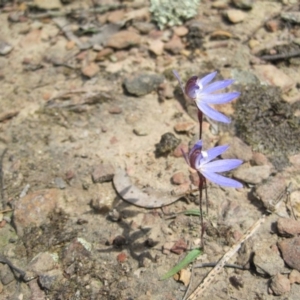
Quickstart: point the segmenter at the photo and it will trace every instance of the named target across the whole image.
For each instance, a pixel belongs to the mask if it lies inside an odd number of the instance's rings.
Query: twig
[[[189,297],[188,300],[195,300],[202,295],[212,282],[215,277],[223,268],[226,264],[227,261],[239,250],[241,246],[248,238],[252,236],[259,227],[263,224],[265,220],[265,216],[262,216],[261,218],[252,225],[238,243],[232,246],[230,250],[224,255],[210,272],[204,279],[202,282],[196,289]]]
[[[6,206],[6,204],[4,196],[4,184],[3,167],[3,160],[5,155],[7,151],[7,148],[5,148],[2,153],[0,157],[0,189],[1,201],[1,205],[4,210]]]
[[[296,51],[288,53],[283,54],[271,55],[265,55],[260,57],[260,59],[266,60],[269,61],[274,61],[284,59],[288,59],[294,57],[300,56],[300,50],[298,51]]]
[[[217,262],[213,262],[209,263],[203,263],[195,265],[193,268],[199,268],[214,267],[219,263]],[[241,270],[248,270],[251,268],[247,267],[246,267],[234,264],[225,264],[224,267],[229,268],[233,268]]]
[[[24,271],[16,267],[6,258],[2,255],[0,253],[0,262],[6,264],[12,269],[18,273],[19,273],[22,279],[24,279],[24,278],[26,274]]]

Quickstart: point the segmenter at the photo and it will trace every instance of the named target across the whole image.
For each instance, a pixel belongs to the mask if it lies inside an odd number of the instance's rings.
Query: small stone
[[[251,147],[244,143],[242,140],[237,137],[231,137],[227,135],[225,135],[219,140],[218,144],[221,145],[225,145],[225,144],[229,145],[229,148],[220,156],[224,159],[234,159],[232,158],[244,160],[242,161],[244,162],[248,162],[252,157],[252,152]]]
[[[61,0],[50,0],[52,1],[46,0],[34,0],[34,5],[41,9],[46,10],[59,9],[63,6],[62,5],[60,1]]]
[[[135,128],[134,127],[133,132],[138,136],[146,136],[148,135],[148,131],[147,131],[146,127],[140,126]]]
[[[108,110],[110,114],[120,114],[122,113],[122,109],[118,106],[114,105],[115,106],[110,106]]]
[[[195,123],[193,122],[181,122],[177,123],[174,127],[174,130],[178,133],[187,133],[191,131],[195,126]]]
[[[249,10],[253,8],[254,0],[231,0],[234,6],[236,6],[238,8],[242,9]]]
[[[180,143],[174,150],[173,152],[173,156],[178,158],[183,156],[183,153],[188,153],[189,149],[188,145],[184,143]]]
[[[94,64],[93,62],[89,64],[81,69],[83,75],[84,75],[90,78],[95,76],[99,71],[100,70],[99,66],[95,63]]]
[[[269,276],[273,276],[280,272],[284,271],[284,266],[285,266],[284,262],[278,253],[271,249],[264,246],[259,247],[255,250],[255,254],[253,258],[253,264],[255,265],[256,271],[260,274],[264,276],[269,275]]]
[[[155,29],[155,25],[153,23],[143,22],[136,22],[133,24],[133,28],[134,26],[139,32],[143,34],[147,34],[151,31]]]
[[[163,82],[164,78],[162,75],[153,74],[149,73],[143,73],[139,74],[135,74],[125,79],[124,84],[125,87],[128,93],[138,96],[142,96],[147,94],[157,89],[159,85]]]
[[[2,40],[0,40],[0,53],[1,55],[5,55],[9,53],[13,48],[13,46],[12,46],[8,43]]]
[[[281,295],[289,292],[291,288],[289,279],[285,276],[279,273],[271,279],[270,288],[276,296],[280,296]]]
[[[178,172],[174,174],[173,175],[171,179],[172,183],[178,185],[182,184],[188,181],[187,180],[187,179],[184,173],[182,172]]]
[[[267,21],[265,25],[268,31],[272,32],[276,32],[276,31],[280,30],[280,22],[277,20],[271,20]]]
[[[269,166],[252,166],[250,167],[244,165],[234,171],[233,174],[236,179],[241,180],[247,183],[254,184],[258,184],[269,177],[271,173],[271,167]]]
[[[164,83],[162,83],[159,87],[159,92],[158,90],[160,98],[164,100],[165,99],[170,99],[174,98],[173,92],[173,88],[170,83],[166,82]]]
[[[94,183],[100,183],[104,182],[111,181],[114,175],[115,171],[113,166],[109,163],[101,163],[95,167],[93,172],[92,175],[92,179]]]
[[[174,188],[171,192],[171,194],[179,197],[183,196],[189,192],[190,190],[190,184],[189,182],[185,182],[181,184],[180,184]]]
[[[271,163],[265,155],[261,153],[257,152],[253,152],[252,155],[251,163],[254,165],[260,166],[264,165],[268,165],[272,166]]]
[[[117,49],[123,49],[137,45],[141,43],[141,36],[133,31],[123,30],[112,35],[109,39],[106,45],[108,47],[114,48]]]
[[[246,18],[247,14],[246,14],[242,11],[234,9],[230,9],[226,11],[226,16],[230,22],[232,22],[234,24],[242,22]]]
[[[158,56],[162,55],[164,50],[164,43],[160,40],[150,40],[148,43],[149,47],[149,51],[153,53]]]
[[[32,272],[37,275],[43,274],[45,272],[52,270],[57,267],[58,256],[52,253],[48,252],[41,252],[30,261],[26,268],[26,270]]]
[[[66,49],[69,50],[73,49],[75,46],[76,45],[74,41],[68,41],[66,44]]]
[[[14,275],[8,265],[3,265],[0,269],[0,280],[3,285],[6,285],[10,283],[15,279]]]
[[[287,265],[293,269],[295,269],[300,272],[300,237],[296,237],[294,238],[286,239],[278,242],[278,246],[282,254],[284,260]]]
[[[181,140],[176,138],[176,136],[172,133],[168,132],[168,133],[163,134],[159,143],[155,145],[157,154],[162,155],[166,154],[172,151],[180,144]]]
[[[115,10],[115,11],[110,12],[107,18],[107,21],[111,23],[117,23],[123,21],[125,14],[124,10]]]
[[[106,59],[114,52],[112,48],[104,48],[104,49],[98,52],[96,57],[95,60],[96,61],[102,61]]]
[[[63,255],[63,263],[67,265],[70,265],[76,260],[82,261],[83,259],[88,258],[90,257],[92,248],[91,244],[82,238],[76,238],[70,242],[68,246],[64,248]]]
[[[228,8],[228,1],[226,0],[216,0],[218,1],[215,1],[212,3],[212,7],[218,9],[223,9]]]
[[[178,279],[176,280],[181,282],[186,286],[188,286],[190,282],[191,274],[191,272],[190,271],[185,269],[181,269],[177,274],[178,274]]]
[[[111,207],[100,198],[94,198],[96,199],[92,199],[90,203],[91,207],[98,213],[104,214],[108,213],[111,208]]]
[[[178,239],[180,240],[176,241],[170,250],[172,252],[176,254],[180,255],[188,249],[188,246],[184,240],[185,239]]]
[[[169,255],[170,253],[171,248],[173,245],[173,243],[171,242],[167,242],[163,245],[162,249],[162,253],[166,255]]]
[[[54,180],[56,187],[60,189],[65,189],[66,187],[66,182],[60,177],[56,177]]]
[[[184,45],[179,37],[175,35],[173,35],[172,39],[164,45],[164,49],[172,53],[173,54],[178,54],[184,49]]]
[[[253,49],[259,46],[260,44],[260,42],[259,41],[254,39],[250,39],[248,43],[248,44],[251,50],[252,49]]]
[[[295,283],[300,284],[300,272],[296,270],[292,270],[292,271],[289,275],[290,284],[294,284]]]
[[[300,24],[300,12],[298,11],[286,11],[281,13],[281,18],[286,21],[288,21],[292,23]]]
[[[122,263],[126,261],[127,260],[127,256],[126,253],[122,252],[118,254],[117,257],[117,261],[120,263]]]
[[[282,71],[275,66],[270,64],[266,65],[254,65],[253,67],[255,71],[256,74],[262,82],[267,82],[268,84],[276,86],[282,89],[284,92],[289,90],[294,87],[296,83],[294,79],[291,78]]]
[[[173,30],[174,34],[175,34],[179,37],[180,37],[184,36],[188,34],[188,28],[184,26],[177,26],[179,27],[174,27]]]
[[[299,235],[300,233],[300,221],[298,221],[288,218],[279,218],[277,222],[277,228],[280,235],[283,236],[289,237]]]
[[[39,283],[42,288],[50,291],[55,285],[58,282],[63,279],[63,275],[61,271],[57,269],[55,269],[50,271],[49,271],[39,275],[38,280]]]

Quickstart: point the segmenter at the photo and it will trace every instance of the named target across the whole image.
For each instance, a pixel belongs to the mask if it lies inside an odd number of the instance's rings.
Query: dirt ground
[[[203,76],[217,69],[217,79],[231,78],[236,81],[230,89],[242,92],[241,96],[232,103],[220,106],[220,110],[232,119],[231,125],[221,125],[205,119],[202,136],[207,149],[218,144],[230,143],[232,157],[243,159],[244,163],[238,170],[229,174],[244,183],[243,189],[222,188],[208,183],[208,212],[205,216],[205,247],[195,264],[217,262],[264,213],[267,217],[265,222],[231,259],[228,263],[246,266],[246,270],[225,267],[207,287],[200,299],[300,299],[300,225],[297,219],[300,214],[300,59],[300,5],[294,0],[270,1],[238,0],[190,1],[189,11],[194,15],[187,17],[184,9],[171,8],[177,1],[170,1],[171,14],[163,15],[165,6],[154,7],[158,1],[133,0],[129,1],[113,0],[0,1],[0,189],[0,299],[161,299],[168,300],[183,299],[188,288],[186,299],[205,277],[211,268],[195,268],[190,263],[178,279],[159,280],[162,276],[200,244],[200,217],[181,213],[199,207],[195,181],[180,151],[197,140],[198,130],[195,106],[184,98],[171,70],[176,69],[184,82],[192,75]],[[168,143],[164,146],[160,138],[168,132]]]

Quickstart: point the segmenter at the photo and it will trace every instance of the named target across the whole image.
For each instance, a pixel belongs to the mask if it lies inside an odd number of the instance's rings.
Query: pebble
[[[185,239],[178,239],[180,240],[176,241],[170,250],[172,252],[176,254],[180,255],[188,249],[188,246],[184,240]]]
[[[112,114],[120,114],[122,113],[122,109],[118,106],[114,105],[115,106],[110,106],[108,110],[109,113]]]
[[[255,250],[255,254],[253,258],[253,262],[258,273],[264,276],[272,276],[276,275],[276,274],[284,271],[285,264],[281,257],[273,250],[269,248],[268,249],[264,243],[262,246],[256,249]]]
[[[159,95],[162,99],[170,99],[174,98],[173,91],[174,90],[172,86],[169,82],[164,82],[166,83],[162,83],[159,87],[159,91],[158,89]]]
[[[172,39],[166,43],[165,42],[164,49],[166,50],[173,54],[178,54],[184,49],[184,45],[181,40],[177,35],[173,35]]]
[[[34,0],[34,5],[41,9],[46,10],[59,9],[63,6],[62,5],[60,1],[61,0],[50,0],[52,1],[44,0]]]
[[[300,221],[298,221],[288,218],[279,218],[277,222],[277,227],[278,231],[281,236],[291,237],[292,236],[296,236],[300,234]]]
[[[91,244],[82,238],[75,238],[74,240],[70,242],[68,246],[64,249],[63,254],[63,263],[67,265],[71,265],[75,260],[79,260],[80,261],[85,258],[89,258],[91,251]]]
[[[151,32],[151,31],[155,29],[155,25],[153,23],[143,22],[135,22],[133,25],[133,27],[137,29],[140,33],[145,34],[147,34]]]
[[[174,126],[174,130],[178,133],[187,133],[191,131],[195,126],[196,124],[193,122],[180,122],[178,123]]]
[[[135,45],[139,45],[141,42],[141,36],[133,31],[123,30],[112,35],[108,40],[106,46],[109,47],[117,49],[124,49]]]
[[[115,173],[114,167],[109,163],[103,163],[96,165],[92,174],[92,179],[94,183],[99,183],[111,181]]]
[[[0,279],[2,284],[5,285],[9,284],[10,283],[15,279],[14,275],[8,265],[2,265],[0,269]]]
[[[281,18],[286,21],[288,21],[292,23],[295,23],[300,24],[300,12],[298,11],[285,11],[287,12],[282,12],[281,14]]]
[[[275,66],[270,64],[266,65],[254,65],[253,67],[257,76],[258,76],[262,83],[263,83],[267,82],[268,84],[276,86],[282,89],[284,92],[289,90],[295,86],[295,81]]]
[[[246,162],[250,161],[253,155],[252,152],[251,147],[249,146],[240,139],[237,137],[231,137],[227,135],[223,135],[217,144],[222,145],[226,144],[230,147],[220,156],[224,159],[240,159]]]
[[[262,201],[264,205],[264,207],[271,211],[272,211],[272,209],[276,203],[275,202],[278,197],[286,187],[286,183],[284,177],[280,175],[275,175],[277,176],[272,177],[267,181],[256,187],[255,193],[256,197]]]
[[[98,65],[96,63],[92,62],[86,66],[84,66],[81,70],[82,74],[90,78],[94,77],[99,71],[100,69]]]
[[[5,55],[9,53],[13,48],[13,46],[6,42],[2,40],[0,40],[0,53],[1,55]]]
[[[241,180],[247,183],[254,184],[258,184],[269,177],[271,173],[271,167],[269,166],[252,166],[250,167],[246,166],[242,166],[234,171],[233,174],[236,179]]]
[[[294,237],[296,238],[291,238],[283,240],[278,242],[278,246],[282,254],[284,260],[287,265],[293,269],[300,271],[300,237]]]
[[[136,134],[138,136],[147,136],[149,134],[147,128],[143,126],[137,126],[139,127],[135,127],[133,130],[134,134]]]
[[[120,263],[124,263],[127,259],[128,258],[126,254],[127,253],[122,252],[118,254],[117,257],[117,261]]]
[[[54,180],[56,187],[60,189],[65,189],[66,187],[66,182],[60,177],[56,177]]]
[[[174,34],[178,36],[179,37],[181,37],[187,35],[189,31],[187,27],[183,26],[177,26],[179,27],[174,27],[173,30]]]
[[[33,258],[29,263],[26,268],[26,270],[33,273],[37,275],[43,274],[45,272],[55,269],[57,265],[58,257],[58,256],[52,253],[48,252],[41,252]]]
[[[212,3],[212,7],[218,9],[224,9],[228,8],[228,4],[227,0],[216,0],[218,1],[215,1]]]
[[[234,9],[230,9],[225,12],[225,14],[226,16],[229,21],[234,24],[242,22],[247,16],[247,14],[242,11]]]
[[[169,255],[170,254],[170,250],[173,245],[173,243],[171,242],[167,242],[163,245],[162,249],[162,253],[166,255]]]
[[[142,73],[140,74],[135,74],[131,76],[126,78],[124,81],[124,85],[128,93],[132,94],[136,96],[142,96],[148,94],[153,91],[157,89],[159,85],[163,82],[164,78],[162,75],[155,74],[149,73]]]
[[[95,61],[102,61],[106,59],[114,52],[112,48],[104,48],[104,49],[98,52],[96,56]]]
[[[236,7],[242,9],[249,10],[253,8],[254,0],[231,0],[232,4]]]
[[[187,182],[187,179],[184,173],[180,171],[181,172],[178,172],[172,175],[171,180],[173,184],[179,185]]]
[[[279,20],[273,20],[275,19],[267,21],[265,25],[267,30],[271,32],[275,32],[279,30],[280,28],[281,23],[280,22]]]
[[[41,287],[49,291],[54,287],[56,283],[61,281],[63,279],[63,275],[61,270],[57,269],[53,269],[55,270],[51,270],[42,274],[38,277],[38,282]]]
[[[109,212],[111,208],[112,207],[101,198],[94,198],[96,199],[92,199],[90,203],[91,207],[98,213],[103,214],[105,214]]]
[[[300,284],[300,272],[296,270],[292,270],[292,271],[289,275],[289,279],[291,284],[297,283]]]
[[[163,155],[168,153],[172,151],[180,144],[181,140],[176,138],[176,136],[172,133],[168,132],[168,133],[163,134],[159,143],[155,145],[157,154]]]
[[[184,182],[186,183],[183,183],[175,187],[171,192],[171,194],[176,196],[180,197],[186,194],[190,191],[190,183],[188,182]]]
[[[182,152],[187,153],[188,153],[189,149],[188,145],[184,143],[180,143],[174,150],[173,152],[173,156],[179,158],[177,157],[181,157],[183,156]]]
[[[272,166],[271,162],[269,160],[264,154],[257,152],[253,152],[252,155],[251,163],[254,165],[259,166],[265,165],[269,165]]]
[[[270,284],[270,288],[275,295],[278,296],[279,296],[286,293],[290,291],[291,288],[289,279],[285,276],[279,273],[272,278]]]
[[[107,18],[107,21],[111,23],[116,23],[120,22],[124,20],[124,16],[125,14],[124,10],[116,10],[109,13],[109,14]]]
[[[19,199],[16,203],[14,211],[13,221],[17,230],[18,236],[23,236],[24,228],[34,225],[35,226],[39,226],[46,223],[48,219],[48,215],[53,212],[61,196],[60,191],[56,189],[50,189],[46,190],[39,190],[29,194],[24,197]]]
[[[149,47],[149,51],[153,53],[158,56],[162,55],[164,50],[164,43],[160,40],[150,40],[148,43]]]

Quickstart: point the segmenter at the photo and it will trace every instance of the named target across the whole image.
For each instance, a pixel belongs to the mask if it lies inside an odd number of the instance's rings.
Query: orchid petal
[[[204,170],[205,171],[201,171],[201,172],[205,178],[216,184],[226,187],[242,188],[244,186],[239,182],[230,178],[227,178],[221,175],[211,172]]]
[[[238,92],[233,92],[231,93],[213,94],[202,95],[202,100],[203,101],[209,104],[223,104],[231,101],[239,96],[241,94]]]
[[[229,171],[240,166],[243,162],[242,160],[236,159],[221,159],[223,160],[218,160],[205,164],[201,169],[201,171],[204,170],[208,172],[214,172],[212,173],[218,172],[222,172]]]
[[[219,146],[212,148],[208,150],[207,151],[208,156],[205,160],[205,163],[207,163],[214,159],[215,158],[220,155],[228,149],[230,147],[227,145],[222,145],[220,146]]]
[[[197,101],[196,103],[199,109],[206,115],[210,118],[216,121],[227,123],[229,123],[231,122],[230,118],[229,118],[221,113],[212,108],[208,105],[207,104],[200,101]]]
[[[227,80],[217,81],[207,86],[203,89],[203,93],[211,93],[221,89],[223,89],[230,85],[235,81],[230,79],[229,79]]]
[[[213,80],[217,73],[216,71],[214,72],[209,74],[202,78],[197,80],[197,84],[198,84],[200,88],[202,88],[207,85],[207,84]]]

